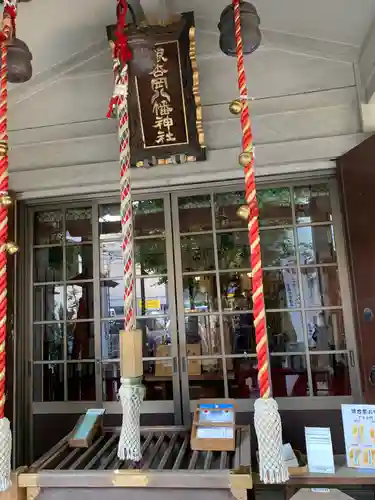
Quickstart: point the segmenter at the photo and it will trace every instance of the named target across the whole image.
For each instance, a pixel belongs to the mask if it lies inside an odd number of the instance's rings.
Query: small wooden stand
[[[103,417],[105,410],[88,409],[86,414],[81,416],[78,421],[72,433],[72,435],[68,442],[69,447],[74,448],[89,448],[97,434],[102,431],[103,427]]]
[[[191,435],[191,449],[201,451],[233,451],[235,448],[235,401],[230,399],[217,400],[201,400],[195,409]]]

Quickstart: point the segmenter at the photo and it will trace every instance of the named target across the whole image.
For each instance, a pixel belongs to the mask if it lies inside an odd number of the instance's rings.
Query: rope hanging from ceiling
[[[15,253],[17,246],[8,242],[8,206],[11,202],[8,192],[8,117],[7,86],[8,76],[7,61],[8,43],[15,35],[15,25],[17,10],[16,0],[5,0],[3,12],[2,29],[0,33],[1,53],[0,86],[0,491],[6,491],[10,485],[12,437],[9,420],[5,416],[6,388],[6,360],[7,314],[7,252]]]
[[[122,252],[124,271],[124,331],[120,332],[120,356],[124,356],[124,350],[121,345],[125,345],[129,338],[136,338],[134,334],[136,326],[134,307],[135,301],[135,291],[133,271],[134,238],[133,233],[133,219],[130,174],[130,149],[128,103],[129,78],[128,71],[128,64],[131,58],[126,32],[126,16],[128,9],[127,0],[117,0],[117,25],[113,50],[113,67],[115,84],[113,97],[110,102],[109,117],[115,112],[118,119],[118,131],[120,147],[120,208],[122,235]],[[121,368],[121,385],[119,393],[123,411],[123,419],[118,448],[118,457],[122,460],[126,459],[137,462],[141,459],[140,430],[140,409],[144,396],[144,389],[141,383],[141,377],[127,377]],[[128,350],[132,351],[128,341]],[[121,367],[125,363],[122,359]],[[130,358],[133,353],[129,352]]]
[[[242,152],[239,159],[244,169],[245,181],[245,194],[248,210],[248,222],[250,253],[252,295],[253,299],[253,309],[258,365],[258,377],[260,393],[260,399],[256,400],[254,405],[255,409],[254,420],[255,428],[258,440],[259,458],[259,467],[261,480],[268,483],[278,483],[285,482],[288,478],[288,471],[282,459],[282,436],[281,421],[276,401],[270,397],[270,379],[268,359],[269,358],[262,271],[259,223],[259,208],[256,195],[256,187],[254,165],[254,155],[253,140],[248,101],[248,92],[245,69],[243,44],[241,30],[241,0],[233,0],[237,64],[240,101],[234,101],[231,106],[232,112],[236,105],[241,117],[242,139]]]

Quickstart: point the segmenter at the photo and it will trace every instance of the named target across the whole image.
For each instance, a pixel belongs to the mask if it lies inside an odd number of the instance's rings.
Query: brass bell
[[[252,156],[251,152],[243,151],[239,156],[239,161],[240,165],[244,167],[250,164],[251,160],[252,160]]]
[[[240,99],[236,99],[232,101],[229,107],[230,112],[234,115],[239,115],[241,112],[243,108],[243,101]]]
[[[6,250],[9,255],[13,255],[19,251],[19,247],[16,243],[9,241],[6,245]]]
[[[237,211],[237,215],[241,218],[247,221],[249,218],[249,207],[246,205],[242,205]]]
[[[8,194],[4,194],[0,196],[0,206],[7,207],[5,206],[10,206],[12,203],[12,199]]]
[[[10,42],[7,49],[8,82],[13,83],[24,83],[30,80],[32,76],[32,54],[26,43],[15,37]]]
[[[0,158],[6,156],[8,152],[8,142],[6,141],[0,141]]]

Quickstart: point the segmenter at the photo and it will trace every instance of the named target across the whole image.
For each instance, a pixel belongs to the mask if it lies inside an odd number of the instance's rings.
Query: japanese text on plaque
[[[176,142],[176,137],[173,131],[174,125],[173,115],[174,109],[171,103],[171,97],[168,88],[168,69],[166,66],[168,59],[165,55],[164,48],[160,47],[155,48],[156,58],[156,63],[154,69],[150,74],[152,77],[151,82],[152,94],[151,101],[154,118],[154,122],[153,126],[157,131],[157,136],[155,142],[158,145],[162,145]]]

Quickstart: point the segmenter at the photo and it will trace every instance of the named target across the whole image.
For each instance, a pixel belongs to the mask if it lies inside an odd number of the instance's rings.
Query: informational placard
[[[305,433],[307,456],[309,472],[312,473],[335,474],[335,471],[333,449],[330,428],[314,427],[305,427]]]
[[[199,414],[198,423],[200,424],[204,422],[207,423],[224,423],[228,424],[230,423],[234,423],[234,405],[228,404],[202,404],[199,408]]]
[[[342,415],[347,463],[348,467],[356,468],[375,469],[375,405],[342,405]]]

